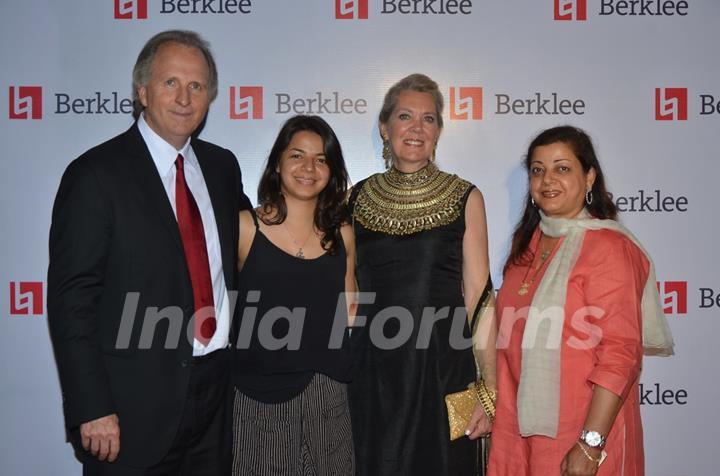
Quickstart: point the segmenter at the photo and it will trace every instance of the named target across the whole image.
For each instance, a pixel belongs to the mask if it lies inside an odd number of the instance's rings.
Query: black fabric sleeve
[[[116,412],[100,348],[98,304],[104,286],[104,272],[111,235],[112,213],[107,201],[102,195],[101,188],[87,160],[78,159],[69,166],[62,179],[53,209],[49,243],[48,296],[48,323],[57,363],[63,395],[63,404],[67,428],[74,428],[82,423]]]

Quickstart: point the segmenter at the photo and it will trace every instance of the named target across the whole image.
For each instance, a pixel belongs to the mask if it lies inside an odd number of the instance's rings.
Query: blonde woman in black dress
[[[484,473],[483,450],[479,438],[490,432],[490,418],[478,403],[462,438],[451,441],[444,396],[463,390],[480,376],[489,392],[495,390],[494,345],[491,331],[475,350],[469,340],[471,329],[492,330],[494,322],[492,285],[489,278],[486,224],[483,195],[470,183],[457,176],[440,171],[434,162],[435,149],[442,129],[443,98],[436,83],[425,75],[413,74],[399,81],[387,92],[379,120],[387,171],[370,177],[354,186],[350,201],[357,246],[357,279],[362,293],[375,293],[375,302],[359,307],[356,327],[361,324],[360,316],[368,317],[363,328],[352,328],[353,339],[361,342],[356,371],[350,387],[350,401],[359,476],[403,475],[468,476]]]

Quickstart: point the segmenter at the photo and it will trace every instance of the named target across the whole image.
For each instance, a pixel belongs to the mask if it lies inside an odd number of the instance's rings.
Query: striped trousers
[[[233,420],[233,476],[354,476],[354,455],[346,386],[322,374],[316,374],[308,386],[301,394],[289,401],[277,404],[267,404],[250,398],[235,389]]]

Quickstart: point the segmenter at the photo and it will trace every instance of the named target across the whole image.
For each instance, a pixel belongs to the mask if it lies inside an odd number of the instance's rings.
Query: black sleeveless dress
[[[440,172],[432,165],[414,174],[403,174],[394,169],[374,176],[356,185],[350,198],[357,249],[357,276],[360,292],[376,292],[375,303],[361,306],[357,316],[367,316],[367,324],[353,329],[353,340],[359,340],[353,380],[349,386],[350,404],[356,453],[357,474],[361,476],[407,475],[458,476],[483,474],[479,443],[465,438],[450,442],[448,418],[444,398],[446,394],[463,390],[477,377],[472,348],[454,349],[450,342],[460,334],[468,340],[470,335],[462,291],[463,238],[465,230],[465,205],[473,185],[455,176]],[[448,317],[420,326],[428,307]],[[387,338],[409,333],[405,343]],[[408,311],[388,310],[391,306],[398,306]],[[376,339],[381,328],[385,339]],[[382,324],[373,325],[374,319],[380,319]],[[387,318],[391,315],[404,315],[399,318]]]
[[[238,326],[234,331],[236,344],[233,354],[235,387],[248,396],[264,403],[278,403],[290,400],[304,390],[316,373],[321,373],[339,382],[348,382],[352,362],[347,343],[347,313],[343,306],[338,306],[339,297],[345,292],[346,252],[341,239],[337,253],[328,252],[314,259],[305,259],[290,255],[275,245],[258,228],[239,278],[239,300],[244,304],[239,315]]]

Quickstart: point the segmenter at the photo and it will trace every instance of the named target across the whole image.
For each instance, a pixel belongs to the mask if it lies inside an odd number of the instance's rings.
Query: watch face
[[[600,446],[602,442],[602,437],[598,432],[594,431],[588,431],[585,436],[584,440],[589,446],[594,447]]]

